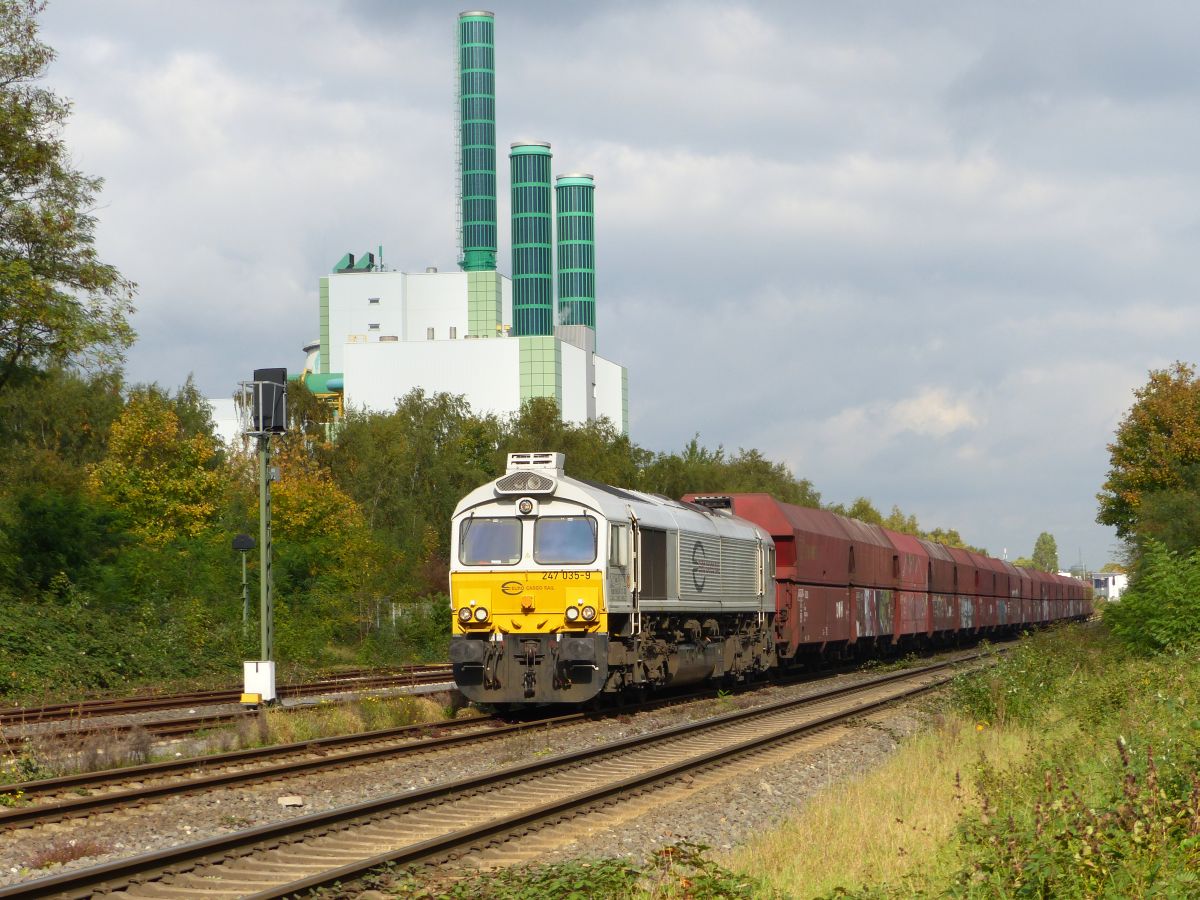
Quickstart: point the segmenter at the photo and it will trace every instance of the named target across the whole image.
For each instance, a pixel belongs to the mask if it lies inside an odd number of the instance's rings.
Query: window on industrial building
[[[435,340],[435,329],[432,327],[428,327],[426,330],[427,340]]]
[[[380,330],[380,323],[369,323],[368,328],[371,331],[376,331]]]
[[[457,330],[456,326],[450,326],[449,329],[449,339],[456,339],[457,335]]]
[[[369,297],[368,300],[369,304],[380,304],[380,297]]]

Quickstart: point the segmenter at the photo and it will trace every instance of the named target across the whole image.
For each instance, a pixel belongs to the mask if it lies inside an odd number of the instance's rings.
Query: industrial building
[[[382,253],[346,254],[319,283],[319,339],[310,346],[302,377],[309,388],[341,412],[346,408],[386,411],[413,388],[464,395],[475,412],[504,414],[516,412],[526,400],[543,396],[556,400],[564,421],[581,423],[605,417],[624,433],[628,427],[628,386],[626,369],[596,353],[595,180],[591,174],[573,173],[552,177],[552,145],[542,141],[512,142],[509,155],[512,249],[510,278],[497,270],[498,249],[494,15],[477,10],[459,15],[457,31],[458,271],[392,271],[383,266]]]

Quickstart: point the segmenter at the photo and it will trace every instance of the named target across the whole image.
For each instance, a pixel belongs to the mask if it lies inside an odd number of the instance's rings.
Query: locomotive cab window
[[[468,518],[461,523],[459,558],[463,565],[514,565],[519,562],[521,555],[521,521],[515,518]]]
[[[590,516],[565,516],[551,517],[547,516],[536,520],[534,532],[534,560],[541,564],[584,564],[594,562],[597,555],[597,521]]]

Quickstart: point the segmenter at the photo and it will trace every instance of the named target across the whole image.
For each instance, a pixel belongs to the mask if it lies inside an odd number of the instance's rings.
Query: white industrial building
[[[628,390],[626,369],[594,353],[594,330],[577,326],[557,327],[553,335],[512,336],[512,280],[496,271],[441,272],[431,269],[416,274],[371,268],[354,270],[344,263],[320,281],[320,341],[311,348],[303,377],[314,394],[338,398],[346,409],[387,412],[412,388],[463,395],[475,412],[504,415],[517,412],[525,401],[537,397],[554,398],[565,422],[583,423],[603,417],[624,433],[628,425]]]

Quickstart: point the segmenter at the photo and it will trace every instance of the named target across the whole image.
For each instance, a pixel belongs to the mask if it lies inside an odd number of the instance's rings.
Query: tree
[[[1047,532],[1042,532],[1036,539],[1032,555],[1032,562],[1033,568],[1046,572],[1058,573],[1059,569],[1058,554],[1056,542],[1053,536]]]
[[[871,524],[884,524],[882,515],[869,498],[859,496],[849,506],[839,503],[831,504],[825,507],[830,511],[842,516],[855,519]]]
[[[1109,444],[1110,468],[1102,490],[1098,495],[1099,504],[1098,523],[1114,526],[1120,538],[1136,540],[1143,531],[1143,518],[1149,513],[1151,531],[1169,524],[1180,507],[1178,500],[1200,500],[1200,383],[1194,366],[1178,361],[1167,369],[1150,371],[1148,383],[1135,391],[1135,402],[1119,425],[1113,443]],[[1195,546],[1200,540],[1200,521],[1194,521],[1182,535],[1176,528],[1168,537],[1173,545]]]
[[[71,104],[37,83],[54,57],[53,50],[39,41],[36,17],[45,5],[39,0],[0,0],[0,392],[22,373],[68,362],[107,369],[120,362],[135,336],[128,322],[135,285],[124,279],[114,267],[100,261],[94,245],[95,205],[103,180],[87,176],[72,167],[62,133]]]
[[[217,515],[222,486],[222,472],[216,468],[219,460],[215,438],[209,433],[188,433],[170,398],[155,388],[146,388],[134,393],[110,431],[108,450],[104,458],[90,469],[89,485],[100,499],[128,518],[130,529],[148,545],[160,546],[180,536],[199,534]]]
[[[716,491],[723,493],[766,492],[784,502],[809,507],[820,507],[820,495],[807,479],[797,478],[784,463],[772,462],[756,449],[739,449],[735,455],[729,456],[721,445],[714,451],[701,445],[696,434],[681,453],[659,453],[643,465],[640,484],[636,485],[644,490],[676,498],[686,493]]]

